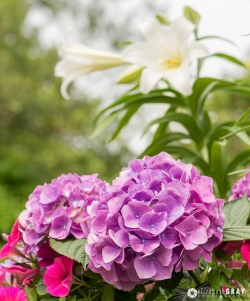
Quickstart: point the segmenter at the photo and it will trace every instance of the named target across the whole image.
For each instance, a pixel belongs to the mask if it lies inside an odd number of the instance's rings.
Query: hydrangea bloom
[[[115,179],[99,203],[94,202],[89,206],[88,210],[93,219],[86,249],[90,259],[89,269],[102,275],[105,281],[115,285],[118,289],[130,290],[137,284],[170,278],[174,269],[178,271],[183,267],[188,270],[197,268],[201,255],[207,260],[211,260],[211,252],[222,240],[222,226],[225,219],[221,209],[225,201],[216,198],[213,194],[211,177],[201,176],[196,168],[190,164],[186,164],[176,160],[165,152],[153,157],[146,156],[141,160],[132,160],[129,164],[128,168],[124,168],[117,179]]]
[[[232,190],[232,194],[229,198],[229,201],[231,201],[238,198],[246,196],[246,197],[250,198],[250,172],[246,174],[234,184]],[[247,168],[250,169],[250,166]]]
[[[26,204],[27,209],[22,212],[19,217],[20,229],[22,232],[22,238],[26,246],[30,248],[36,246],[49,236],[56,239],[64,239],[71,234],[75,237],[79,239],[87,236],[89,232],[89,227],[90,217],[87,211],[87,207],[93,202],[98,201],[106,190],[108,184],[97,178],[97,174],[81,176],[74,174],[67,175],[62,175],[48,184],[36,187]]]

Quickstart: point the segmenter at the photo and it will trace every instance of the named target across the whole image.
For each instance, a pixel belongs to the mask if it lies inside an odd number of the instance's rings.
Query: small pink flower
[[[19,288],[20,287],[7,287],[3,288],[0,288],[0,301],[27,301],[28,299],[24,290]]]
[[[43,267],[47,267],[53,264],[54,263],[54,259],[60,256],[56,251],[51,248],[48,239],[46,242],[42,244],[37,253],[37,258],[39,266]]]
[[[34,268],[32,269],[19,266],[14,266],[10,267],[4,267],[1,269],[7,273],[11,274],[14,278],[17,285],[23,285],[28,283],[37,275],[39,275],[39,268]]]
[[[17,219],[12,228],[11,233],[10,235],[4,235],[4,238],[7,237],[7,242],[2,248],[0,251],[0,259],[2,259],[15,255],[20,255],[20,253],[15,247],[17,243],[21,240],[21,233],[18,228],[19,227],[19,223]]]
[[[242,257],[248,264],[248,269],[250,269],[250,241],[246,241],[242,244],[241,249],[241,253]]]
[[[51,265],[46,269],[43,281],[45,285],[46,287],[47,285],[47,292],[56,297],[63,297],[68,295],[73,281],[72,269],[74,262],[73,260],[64,256],[56,258],[55,257],[54,264]]]

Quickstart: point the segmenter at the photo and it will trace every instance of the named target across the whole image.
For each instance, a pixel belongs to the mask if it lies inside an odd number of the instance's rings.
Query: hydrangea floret
[[[250,165],[249,167],[248,165],[249,173],[247,173],[234,184],[232,188],[232,193],[230,197],[229,196],[229,201],[235,200],[235,199],[246,196],[246,197],[250,198]]]
[[[61,240],[71,235],[78,239],[87,237],[89,233],[90,216],[87,212],[87,208],[93,202],[98,201],[107,189],[108,184],[97,178],[97,174],[80,176],[76,174],[70,174],[66,175],[62,175],[51,182],[42,186],[37,186],[34,191],[30,194],[25,210],[19,216],[20,231],[22,232],[22,239],[27,248],[27,252],[49,237]]]
[[[131,290],[137,284],[171,278],[173,270],[180,271],[182,267],[188,270],[192,270],[198,267],[200,257],[203,256],[207,261],[211,261],[211,252],[222,240],[222,227],[224,220],[224,215],[221,209],[225,201],[214,197],[211,178],[200,175],[198,171],[194,166],[176,160],[167,153],[163,152],[153,157],[146,156],[141,160],[137,159],[130,161],[128,167],[123,169],[119,176],[108,189],[98,204],[94,202],[88,208],[89,212],[93,219],[86,249],[90,259],[89,268],[93,271],[101,274],[105,281],[123,290]]]

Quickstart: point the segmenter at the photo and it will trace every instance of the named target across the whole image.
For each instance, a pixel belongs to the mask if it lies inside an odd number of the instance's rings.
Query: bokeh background
[[[57,49],[63,40],[83,43],[93,48],[122,52],[126,41],[137,41],[142,39],[138,26],[145,18],[152,17],[158,12],[165,13],[171,21],[182,14],[182,6],[189,5],[202,14],[199,35],[219,35],[234,41],[239,46],[236,47],[219,40],[205,41],[211,52],[225,52],[235,56],[249,64],[250,56],[250,22],[249,14],[250,4],[248,0],[209,0],[176,1],[160,0],[155,1],[129,0],[46,0],[0,0],[0,160],[0,232],[9,233],[12,224],[23,209],[28,196],[37,185],[46,183],[63,173],[73,173],[84,174],[99,173],[100,178],[110,181],[129,160],[141,153],[151,138],[150,132],[140,141],[141,130],[146,121],[160,114],[160,108],[145,106],[116,140],[107,144],[111,128],[97,138],[91,140],[90,136],[94,129],[93,120],[99,110],[127,90],[128,86],[114,85],[115,78],[119,75],[119,69],[94,73],[75,81],[70,87],[71,100],[64,100],[60,93],[60,79],[54,77],[54,67],[59,60]],[[249,100],[241,96],[230,96],[224,93],[218,93],[210,97],[208,104],[214,121],[236,118],[249,106]],[[249,74],[242,68],[233,66],[226,62],[220,62],[215,58],[209,60],[204,67],[202,75],[232,78],[236,77],[248,82]],[[239,144],[235,145],[232,140],[232,152],[237,151],[239,147],[247,147]]]

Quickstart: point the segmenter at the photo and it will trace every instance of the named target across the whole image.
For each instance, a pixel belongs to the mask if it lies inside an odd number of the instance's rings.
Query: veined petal
[[[125,50],[123,56],[123,60],[127,61],[128,62],[147,67],[158,70],[160,70],[160,65],[158,60],[158,56],[155,52],[155,50],[153,46],[146,42],[139,42],[128,46]]]
[[[140,80],[140,89],[143,94],[145,94],[149,93],[157,82],[163,77],[163,73],[158,71],[152,70],[154,69],[145,68],[142,73]]]

